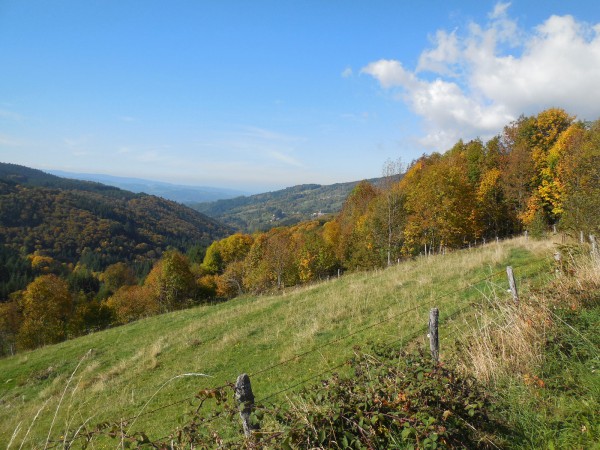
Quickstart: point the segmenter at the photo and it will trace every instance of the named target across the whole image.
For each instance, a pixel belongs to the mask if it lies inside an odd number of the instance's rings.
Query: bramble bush
[[[408,353],[387,347],[377,346],[368,353],[360,351],[350,362],[354,369],[354,377],[346,378],[335,375],[316,388],[306,388],[292,404],[290,408],[279,411],[276,417],[279,422],[287,427],[287,431],[279,436],[280,441],[277,446],[284,448],[351,448],[355,449],[398,448],[483,448],[495,446],[486,432],[492,433],[502,427],[490,416],[493,406],[487,394],[473,378],[461,376],[447,365],[434,363],[423,351]]]

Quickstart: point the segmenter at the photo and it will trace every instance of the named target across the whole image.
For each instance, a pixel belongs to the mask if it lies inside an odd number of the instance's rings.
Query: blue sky
[[[406,164],[424,153],[447,150],[457,139],[489,138],[521,114],[532,114],[556,105],[585,120],[600,118],[600,9],[595,1],[515,1],[511,3],[476,1],[343,1],[339,0],[271,1],[192,1],[0,0],[0,160],[42,169],[130,176],[184,184],[226,187],[258,192],[304,183],[328,184],[380,176],[385,160],[401,158]]]

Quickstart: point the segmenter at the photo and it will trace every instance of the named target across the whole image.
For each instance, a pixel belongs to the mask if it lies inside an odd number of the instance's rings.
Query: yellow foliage
[[[501,176],[501,172],[498,168],[493,168],[488,171],[484,173],[481,179],[478,190],[477,195],[477,200],[480,202],[484,202],[498,189],[499,181]]]
[[[152,295],[147,288],[140,286],[123,286],[106,301],[107,306],[112,310],[118,324],[124,324],[146,317],[158,314],[159,310],[159,305],[155,296]]]

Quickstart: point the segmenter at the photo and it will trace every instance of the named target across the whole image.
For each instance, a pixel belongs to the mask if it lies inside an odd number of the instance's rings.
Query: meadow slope
[[[197,391],[233,382],[240,373],[258,374],[252,378],[255,395],[260,399],[294,384],[298,381],[337,365],[353,354],[353,346],[374,342],[398,342],[411,334],[424,341],[429,308],[440,307],[442,358],[453,349],[443,346],[470,326],[478,306],[494,296],[507,297],[506,265],[513,265],[521,292],[526,292],[531,285],[542,284],[553,276],[552,264],[553,242],[517,238],[473,249],[409,261],[385,270],[349,274],[313,285],[289,290],[272,296],[242,297],[226,302],[154,317],[0,360],[0,443],[12,442],[12,448],[43,447],[48,438],[57,440],[67,429],[126,418],[193,396]],[[190,409],[190,404],[185,402],[138,418],[133,426],[155,438],[167,434],[176,427],[182,414]]]

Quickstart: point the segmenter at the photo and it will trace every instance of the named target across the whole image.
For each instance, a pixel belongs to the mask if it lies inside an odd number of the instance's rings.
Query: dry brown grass
[[[517,306],[503,294],[488,299],[489,307],[478,315],[476,324],[465,339],[466,344],[462,353],[463,361],[463,370],[472,374],[481,381],[493,384],[505,378],[520,375],[527,378],[539,368],[544,360],[544,348],[548,333],[557,318],[552,311],[554,306],[569,307],[577,310],[586,298],[586,292],[597,292],[600,288],[600,258],[589,255],[584,248],[583,256],[580,249],[574,248],[563,250],[563,266],[555,273],[556,278],[541,291],[529,293]],[[547,249],[547,242],[540,242],[536,245],[541,249]]]
[[[463,357],[463,370],[472,374],[479,380],[486,383],[495,383],[504,377],[519,374],[523,375],[532,373],[543,361],[543,351],[546,333],[550,320],[547,310],[537,300],[531,303],[521,304],[519,308],[508,302],[498,302],[491,312],[487,310],[479,316],[477,326],[466,339],[466,345]]]

